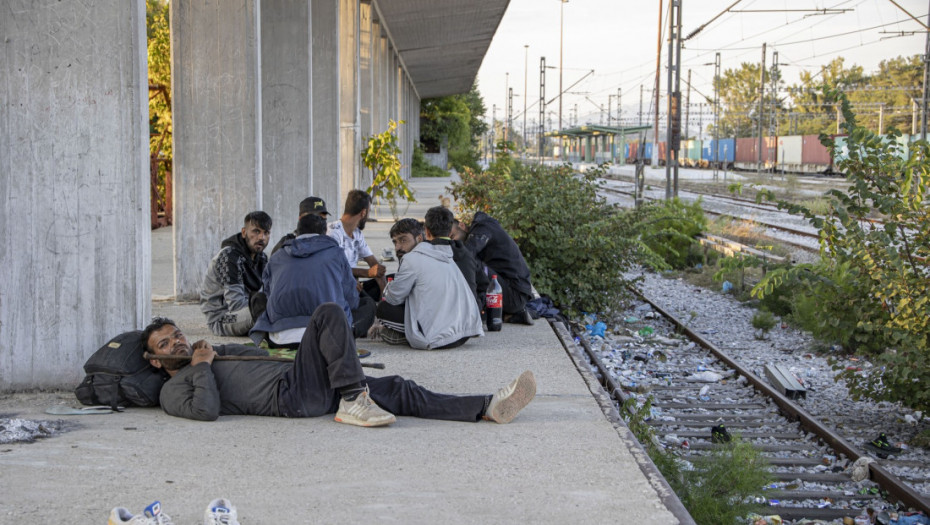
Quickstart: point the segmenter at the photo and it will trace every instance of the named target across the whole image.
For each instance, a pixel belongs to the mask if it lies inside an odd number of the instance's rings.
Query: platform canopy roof
[[[601,135],[627,135],[650,130],[653,127],[648,125],[638,126],[615,127],[595,125],[586,125],[578,127],[565,129],[559,131],[554,131],[546,132],[544,136],[551,137],[581,137]]]
[[[389,38],[394,44],[419,96],[424,99],[468,92],[475,80],[478,70],[508,6],[510,0],[373,0],[375,18],[381,22]]]

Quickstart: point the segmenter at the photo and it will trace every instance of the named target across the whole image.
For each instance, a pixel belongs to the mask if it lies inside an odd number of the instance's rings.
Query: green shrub
[[[814,335],[846,339],[848,349],[868,352],[875,367],[865,372],[842,370],[838,377],[844,379],[853,396],[900,402],[915,409],[930,410],[930,327],[930,210],[926,200],[930,182],[930,148],[926,141],[911,142],[905,154],[896,129],[882,137],[858,125],[845,97],[841,92],[825,90],[828,98],[840,100],[845,120],[848,154],[839,156],[838,169],[845,173],[850,185],[847,191],[830,190],[827,195],[832,201],[830,212],[821,217],[805,207],[781,201],[779,207],[803,216],[820,231],[821,257],[825,262],[822,266],[800,265],[792,269],[770,272],[754,289],[754,294],[764,296],[786,280],[797,279],[818,293],[798,293],[798,309],[802,319],[807,312],[822,313],[827,317],[816,324],[823,329]],[[822,134],[821,140],[836,156],[840,153],[832,139]],[[882,225],[867,220],[875,212],[885,220]],[[759,194],[772,200],[771,191]]]
[[[493,202],[492,213],[517,242],[531,269],[534,286],[542,293],[548,294],[557,305],[570,312],[586,311],[597,312],[613,305],[627,293],[628,282],[623,275],[636,259],[639,246],[624,222],[618,219],[618,209],[599,196],[598,170],[593,170],[581,175],[574,174],[570,164],[554,168],[533,165],[520,170]]]
[[[764,512],[767,507],[753,502],[755,498],[763,496],[763,488],[773,480],[770,470],[770,466],[758,449],[734,435],[731,442],[714,447],[710,454],[692,457],[694,470],[684,471],[684,490],[677,494],[695,521],[700,525],[714,525],[742,523],[743,518],[752,513]]]
[[[764,340],[767,334],[776,324],[776,320],[774,316],[771,312],[764,310],[758,310],[753,316],[751,320],[752,326],[760,332],[756,335],[757,339]]]
[[[674,200],[649,203],[632,212],[631,224],[643,245],[645,251],[664,262],[667,267],[682,269],[701,261],[704,253],[700,250],[692,250],[696,244],[695,237],[706,229],[706,220],[699,200],[690,204],[685,203],[676,198]]]
[[[423,151],[421,146],[418,143],[415,147],[411,164],[411,177],[449,177],[449,172],[439,167],[428,163],[425,159]]]

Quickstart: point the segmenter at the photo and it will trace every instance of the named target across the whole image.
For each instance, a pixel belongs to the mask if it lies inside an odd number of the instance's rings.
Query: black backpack
[[[76,397],[84,405],[107,405],[115,409],[119,406],[134,406],[145,407],[158,406],[160,391],[164,383],[170,377],[162,371],[151,366],[143,356],[144,344],[141,331],[130,331],[117,336],[95,352],[84,365],[86,376],[82,382],[75,390]]]

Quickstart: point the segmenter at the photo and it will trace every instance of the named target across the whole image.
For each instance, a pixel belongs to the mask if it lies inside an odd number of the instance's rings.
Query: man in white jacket
[[[481,316],[474,295],[461,271],[454,261],[452,249],[447,243],[452,226],[453,216],[449,209],[439,206],[429,209],[425,217],[425,241],[417,243],[413,249],[404,255],[393,281],[389,283],[378,306],[376,315],[383,325],[382,339],[390,343],[401,343],[405,340],[414,349],[446,349],[461,346],[471,337],[483,335]],[[402,333],[404,338],[398,337]]]

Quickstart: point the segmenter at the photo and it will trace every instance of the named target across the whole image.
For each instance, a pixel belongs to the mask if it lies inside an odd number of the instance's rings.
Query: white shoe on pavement
[[[392,424],[396,422],[395,416],[381,408],[370,397],[367,385],[364,390],[357,395],[356,399],[352,401],[340,400],[339,407],[334,419],[336,421],[342,423],[366,427],[383,426]]]
[[[503,424],[511,422],[522,409],[534,398],[536,391],[535,377],[531,371],[527,370],[516,379],[493,395],[485,414],[485,418],[498,423]]]

